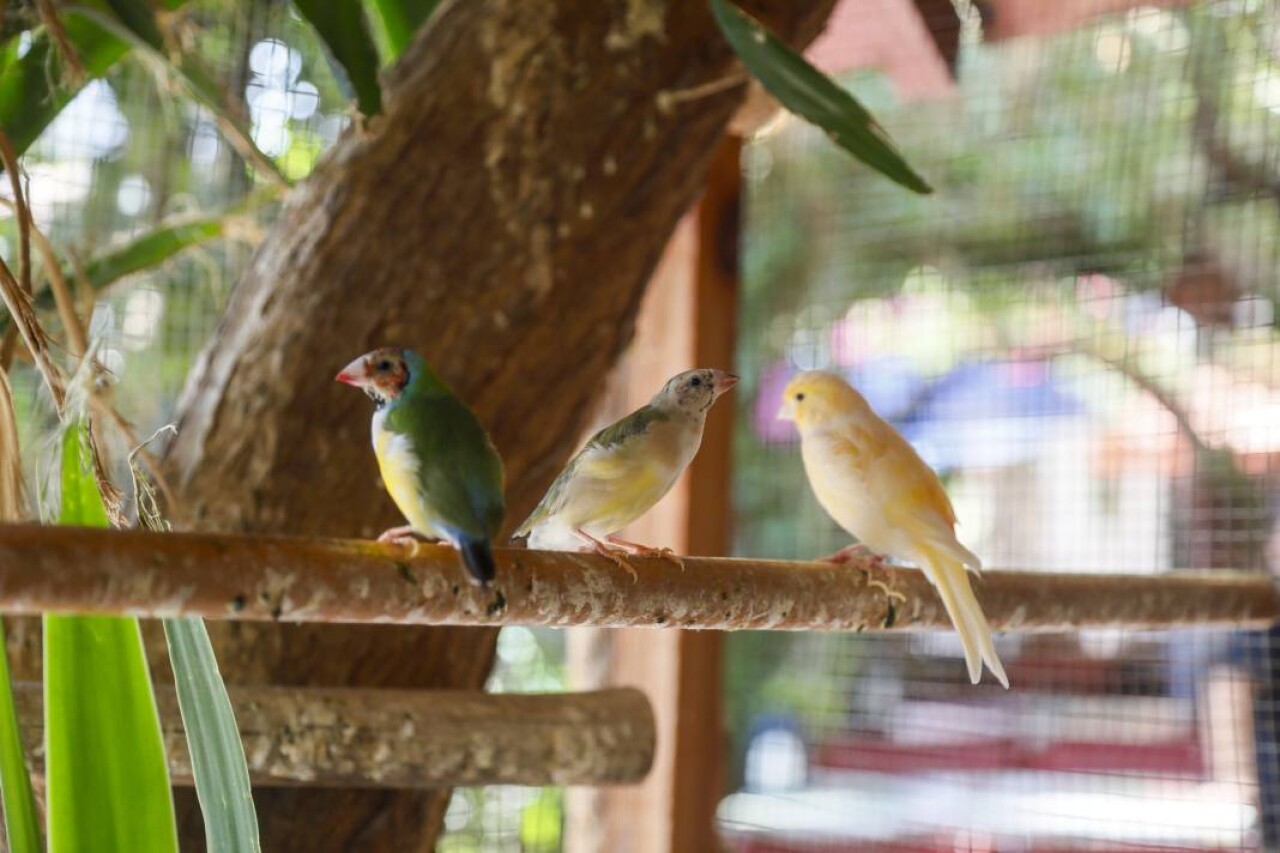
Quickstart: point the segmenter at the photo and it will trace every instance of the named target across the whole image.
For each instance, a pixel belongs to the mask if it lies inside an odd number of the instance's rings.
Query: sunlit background
[[[939,192],[919,199],[875,176],[800,123],[780,116],[744,148],[745,224],[735,483],[737,554],[815,558],[848,543],[807,494],[790,429],[772,419],[780,389],[795,369],[829,367],[845,373],[943,475],[961,520],[960,536],[989,566],[1061,572],[1161,572],[1179,568],[1272,570],[1280,432],[1280,366],[1275,305],[1280,242],[1280,11],[1268,3],[1222,1],[1178,9],[1142,7],[1053,34],[989,41],[976,10],[962,2],[955,74],[851,71],[843,75]],[[949,633],[880,637],[743,633],[729,638],[725,688],[731,743],[720,826],[735,851],[949,850],[1280,850],[1280,795],[1274,638],[1266,634],[1091,632],[997,638],[1016,691],[967,685],[958,641]],[[184,379],[276,208],[254,200],[264,184],[218,134],[212,115],[168,96],[145,64],[128,60],[80,93],[25,158],[38,225],[87,268],[133,235],[183,217],[224,235],[103,293],[92,316],[102,359],[116,375],[115,404],[144,437],[172,416]],[[195,2],[189,32],[251,119],[253,139],[292,178],[304,177],[349,120],[344,91],[310,32],[284,2]],[[565,798],[559,789],[458,790],[448,813],[442,851],[559,851]],[[504,629],[491,688],[506,691],[564,690],[566,678],[562,633]],[[32,372],[14,373],[32,476],[52,417]],[[10,212],[1,209],[0,251],[9,259],[17,240]]]

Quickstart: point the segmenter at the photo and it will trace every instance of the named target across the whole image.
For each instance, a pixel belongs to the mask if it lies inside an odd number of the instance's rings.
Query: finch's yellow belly
[[[666,472],[643,468],[632,473],[624,482],[588,481],[580,496],[575,496],[574,505],[566,515],[573,527],[582,527],[596,535],[605,535],[615,532],[636,520],[656,504],[669,491],[673,478]]]
[[[389,495],[411,526],[423,535],[438,536],[436,527],[426,513],[424,503],[419,492],[420,487],[418,476],[419,461],[402,437],[382,431],[375,434],[374,446],[381,477]]]

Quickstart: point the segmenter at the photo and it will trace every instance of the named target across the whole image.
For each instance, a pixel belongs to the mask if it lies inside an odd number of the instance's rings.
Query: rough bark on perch
[[[380,495],[368,446],[368,404],[330,382],[342,361],[377,344],[398,343],[417,347],[479,412],[507,461],[511,525],[529,509],[574,445],[587,413],[629,337],[640,294],[670,232],[700,189],[710,154],[743,96],[743,86],[662,110],[660,93],[691,90],[736,72],[735,62],[703,3],[572,0],[550,5],[507,0],[444,3],[389,75],[385,113],[363,134],[347,134],[297,191],[233,296],[215,340],[194,372],[180,410],[180,434],[168,457],[187,513],[199,529],[365,536],[396,520],[389,501]],[[241,623],[214,631],[223,670],[233,683],[479,688],[491,667],[494,632],[432,629],[282,627]],[[264,849],[432,850],[447,797],[273,790],[260,803]],[[748,0],[743,5],[788,38],[807,43],[830,11],[831,0]]]
[[[230,690],[255,788],[287,786],[413,789],[492,785],[608,785],[640,782],[649,770],[655,750],[654,717],[647,699],[639,690],[623,688],[581,693],[536,695],[493,695],[476,692],[243,687]],[[171,772],[176,784],[192,785],[191,769],[175,689],[157,684],[156,694]],[[19,683],[15,693],[27,751],[38,774],[43,765],[42,687],[38,684]]]
[[[369,542],[203,534],[169,534],[17,525],[0,527],[0,613],[97,612],[160,616],[198,615],[213,620],[244,622],[352,622],[409,625],[659,627],[726,630],[889,631],[952,627],[931,583],[916,569],[877,568],[870,560],[855,560],[845,564],[686,557],[683,569],[662,558],[631,558],[635,577],[600,555],[497,548],[498,576],[489,591],[470,585],[455,551],[446,546],[422,545],[413,557],[403,548]],[[992,627],[998,630],[1061,630],[1108,626],[1150,629],[1203,625],[1266,626],[1280,616],[1280,596],[1268,575],[1212,571],[1152,575],[1100,575],[986,571],[974,586]]]

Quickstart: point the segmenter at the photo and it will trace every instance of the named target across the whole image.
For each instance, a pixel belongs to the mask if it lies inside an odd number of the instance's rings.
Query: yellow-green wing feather
[[[591,466],[590,476],[607,480],[610,476],[607,461],[603,464],[591,461],[601,459],[600,452],[605,453],[639,436],[646,434],[654,424],[670,420],[670,415],[651,406],[646,405],[595,434],[558,475],[538,505],[515,533],[515,537],[525,536],[536,526],[563,509],[568,493],[568,486],[575,477],[586,473],[583,468]],[[620,477],[626,472],[620,466],[615,473]]]

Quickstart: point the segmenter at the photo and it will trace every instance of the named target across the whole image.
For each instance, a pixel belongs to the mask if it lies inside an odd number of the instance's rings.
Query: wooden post
[[[713,632],[621,630],[608,637],[594,631],[586,642],[575,640],[580,661],[604,655],[610,661],[608,684],[640,686],[651,699],[657,723],[658,752],[652,772],[640,786],[571,797],[569,850],[573,853],[655,853],[716,850],[714,815],[722,784],[722,633]],[[638,318],[636,339],[618,378],[621,392],[615,417],[642,405],[673,373],[695,366],[733,369],[737,308],[737,252],[741,141],[727,137],[714,156],[704,197],[678,227],[651,282]],[[627,538],[693,555],[724,554],[729,546],[730,477],[733,397],[721,401],[708,418],[702,449],[686,475],[659,505],[624,533]],[[598,649],[594,654],[579,650],[587,643]],[[595,826],[583,810],[596,812]]]

